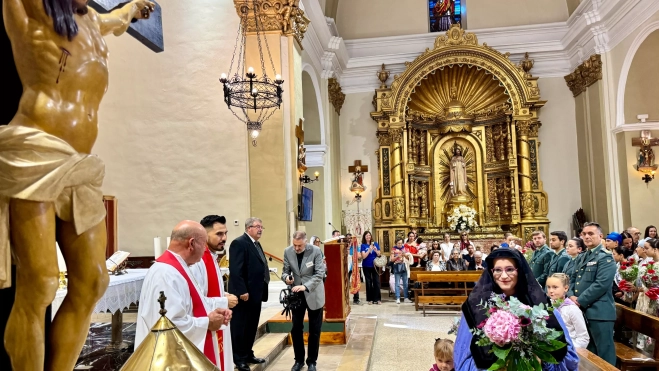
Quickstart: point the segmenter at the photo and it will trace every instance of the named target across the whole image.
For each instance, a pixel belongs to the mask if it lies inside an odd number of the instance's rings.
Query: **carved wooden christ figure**
[[[457,142],[454,142],[453,149],[453,156],[450,162],[450,181],[449,185],[452,196],[467,196],[467,179],[466,164],[462,154],[462,147],[457,144]]]
[[[104,221],[105,213],[101,189],[105,168],[100,159],[90,154],[97,136],[97,115],[99,106],[108,86],[107,48],[103,36],[109,34],[120,35],[126,31],[132,20],[149,18],[156,4],[143,0],[135,0],[108,14],[100,14],[88,7],[86,0],[3,0],[4,21],[23,89],[18,111],[9,124],[0,128],[0,287],[11,286],[10,241],[17,273],[15,301],[5,331],[5,345],[14,370],[72,370],[86,337],[93,308],[107,288],[109,277],[105,266],[106,230]],[[58,272],[56,240],[62,250],[68,270],[68,293],[53,321],[48,338],[44,334],[45,309],[54,299],[58,285]]]

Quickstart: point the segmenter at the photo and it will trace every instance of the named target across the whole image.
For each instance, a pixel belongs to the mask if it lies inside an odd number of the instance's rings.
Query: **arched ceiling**
[[[464,105],[466,114],[475,115],[489,110],[494,111],[498,110],[505,105],[510,106],[509,97],[505,89],[493,76],[483,69],[468,65],[453,65],[435,70],[426,76],[411,94],[407,105],[411,112],[436,117],[443,117],[447,107],[452,100],[451,90],[454,86],[456,90],[456,99]]]

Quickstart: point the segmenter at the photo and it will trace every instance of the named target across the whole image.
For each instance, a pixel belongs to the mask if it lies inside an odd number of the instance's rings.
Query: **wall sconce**
[[[320,175],[318,171],[317,171],[314,173],[315,179],[313,179],[307,175],[305,174],[300,175],[300,176],[299,180],[301,184],[308,184],[319,180],[319,175]]]
[[[646,184],[648,183],[655,178],[655,172],[654,170],[649,173],[645,173],[643,177],[641,178]]]

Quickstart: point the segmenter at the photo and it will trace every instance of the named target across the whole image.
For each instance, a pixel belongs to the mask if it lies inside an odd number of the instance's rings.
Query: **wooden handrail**
[[[268,255],[268,260],[271,261],[274,259],[276,261],[280,262],[282,264],[284,263],[283,259],[280,258],[272,254],[265,251],[264,252],[264,253],[267,257]]]

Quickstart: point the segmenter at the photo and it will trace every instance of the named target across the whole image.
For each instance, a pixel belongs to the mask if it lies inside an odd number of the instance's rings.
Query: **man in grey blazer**
[[[282,275],[282,280],[288,285],[295,285],[291,290],[299,295],[304,294],[305,299],[300,306],[292,311],[292,318],[293,326],[291,332],[295,357],[295,363],[291,370],[300,371],[304,365],[305,355],[303,332],[305,312],[308,312],[309,323],[308,354],[306,361],[309,371],[316,371],[316,364],[318,356],[320,336],[325,298],[325,292],[323,280],[326,270],[321,250],[317,247],[307,243],[306,232],[298,231],[293,234],[293,245],[286,248],[284,252],[284,263]]]

